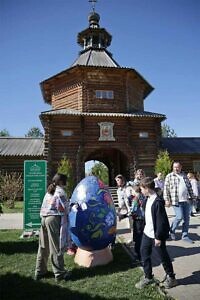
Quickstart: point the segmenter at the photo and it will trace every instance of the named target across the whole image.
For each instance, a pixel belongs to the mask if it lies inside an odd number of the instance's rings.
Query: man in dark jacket
[[[165,208],[165,202],[156,194],[155,189],[155,184],[153,178],[147,177],[141,180],[140,185],[141,191],[147,198],[145,205],[145,224],[141,247],[141,255],[144,273],[145,273],[145,277],[141,279],[138,283],[134,286],[141,289],[147,285],[155,283],[153,276],[152,269],[151,255],[153,246],[155,246],[156,251],[160,258],[164,269],[166,273],[166,276],[164,282],[164,288],[171,288],[177,285],[177,281],[175,278],[175,276],[172,263],[166,248],[166,241],[169,236],[169,230],[170,228],[168,219]]]

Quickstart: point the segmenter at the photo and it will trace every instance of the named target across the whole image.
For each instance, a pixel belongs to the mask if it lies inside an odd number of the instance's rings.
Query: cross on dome
[[[92,4],[92,9],[94,13],[95,10],[95,5],[97,2],[97,0],[87,0]]]

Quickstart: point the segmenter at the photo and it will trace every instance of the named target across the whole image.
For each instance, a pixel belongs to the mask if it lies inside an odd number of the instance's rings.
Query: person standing
[[[156,193],[162,198],[163,198],[163,194],[164,184],[163,174],[160,172],[158,172],[157,175],[156,179],[155,177],[154,180]]]
[[[193,207],[197,208],[195,207],[197,207],[198,191],[198,182],[196,178],[195,177],[194,173],[190,172],[187,175],[187,176],[190,181],[192,187],[193,193],[195,197],[194,201],[191,201],[190,206],[190,216],[195,216],[193,212]]]
[[[57,173],[52,179],[52,183],[48,186],[47,191],[44,197],[40,212],[41,220],[41,225],[39,239],[39,244],[36,262],[35,275],[35,280],[40,280],[48,275],[47,265],[49,256],[50,256],[52,267],[56,282],[63,280],[68,280],[70,274],[64,267],[64,257],[63,257],[66,247],[68,236],[68,219],[68,203],[64,188],[66,184],[67,178],[65,175]]]
[[[162,192],[163,192],[164,186],[164,182],[163,175],[160,171],[159,173],[158,171],[157,176],[158,177],[154,178],[155,186],[155,188],[158,189]]]
[[[145,177],[145,173],[143,169],[137,169],[135,173],[135,177],[134,180],[130,182],[132,186],[133,185],[139,185],[141,180]]]
[[[130,208],[128,200],[126,193],[126,181],[124,176],[120,174],[118,174],[115,178],[115,180],[117,184],[117,190],[118,204],[119,208],[118,211],[119,219],[120,221],[123,217],[127,217],[130,213]]]
[[[196,207],[195,208],[197,213],[199,213],[200,211],[200,180],[199,176],[196,176],[197,183],[198,189],[198,196],[196,200]]]
[[[163,198],[164,198],[166,207],[168,207],[172,205],[175,213],[175,217],[171,225],[170,230],[170,235],[172,240],[176,239],[175,233],[176,229],[181,221],[183,220],[182,229],[182,240],[192,244],[193,242],[188,236],[189,227],[190,213],[190,199],[193,201],[194,197],[191,184],[189,180],[184,172],[182,172],[182,166],[180,162],[173,162],[173,168],[172,172],[167,175],[165,179]]]
[[[163,282],[164,287],[168,289],[177,286],[177,281],[175,277],[173,266],[166,247],[166,241],[169,236],[169,223],[165,208],[165,204],[164,200],[160,198],[157,194],[155,190],[155,183],[152,177],[147,177],[142,179],[140,183],[141,192],[146,197],[146,202],[144,203],[145,217],[145,223],[144,232],[142,237],[141,250],[141,254],[142,264],[145,276],[135,285],[136,288],[141,289],[150,284],[157,283],[153,276],[152,269],[152,265],[151,256],[153,247],[155,247],[156,252],[160,258],[164,269],[166,274],[165,279]]]
[[[136,185],[132,187],[132,195],[128,197],[132,198],[131,199],[131,214],[133,221],[133,233],[134,249],[138,260],[141,261],[141,256],[140,251],[142,238],[144,227],[144,210],[143,205],[144,207],[145,198],[141,192],[140,186]]]

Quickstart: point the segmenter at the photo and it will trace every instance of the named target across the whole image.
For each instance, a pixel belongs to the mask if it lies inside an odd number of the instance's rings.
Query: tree
[[[2,129],[4,130],[0,130],[0,136],[3,136],[1,137],[6,136],[4,137],[9,136],[10,136],[10,134],[7,129]]]
[[[170,126],[168,124],[164,123],[161,127],[162,133],[162,137],[177,137],[176,133],[175,133],[174,129],[170,128]]]
[[[99,163],[95,163],[91,170],[91,174],[96,176],[100,179],[107,185],[109,184],[108,172],[108,168],[101,162],[97,162]]]
[[[34,138],[44,137],[44,135],[41,130],[37,127],[33,127],[31,128],[30,128],[28,132],[25,136],[26,137],[36,137]]]
[[[173,162],[170,158],[169,154],[167,150],[164,151],[159,151],[158,156],[156,160],[155,167],[155,174],[161,172],[165,178],[166,176],[171,170]]]
[[[57,172],[63,174],[67,176],[67,185],[66,190],[68,198],[69,196],[70,198],[74,187],[74,177],[72,164],[70,160],[69,160],[65,154],[61,160],[58,165]]]

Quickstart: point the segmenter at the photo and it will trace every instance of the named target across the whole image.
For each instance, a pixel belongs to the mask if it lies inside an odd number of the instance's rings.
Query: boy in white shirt
[[[142,239],[141,248],[141,255],[143,268],[145,277],[141,279],[138,283],[136,283],[135,287],[141,289],[146,286],[155,282],[152,271],[152,265],[151,258],[152,250],[154,246],[158,255],[161,259],[163,267],[166,273],[166,276],[163,284],[165,288],[171,288],[177,285],[177,281],[175,278],[175,276],[172,263],[166,248],[166,241],[169,236],[169,223],[165,208],[165,204],[163,200],[156,194],[155,189],[155,183],[152,177],[146,177],[140,181],[140,186],[142,194],[147,197],[146,203],[144,204],[145,214],[145,224],[144,231]]]

